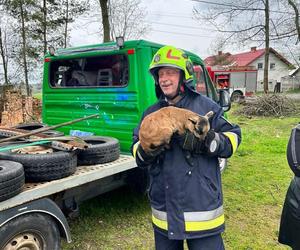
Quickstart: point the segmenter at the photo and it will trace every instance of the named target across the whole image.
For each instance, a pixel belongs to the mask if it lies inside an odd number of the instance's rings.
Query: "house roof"
[[[298,73],[300,69],[299,65],[298,67],[290,71],[289,76],[293,76],[297,74],[297,71]]]
[[[265,54],[265,49],[257,49],[253,47],[250,52],[245,52],[236,54],[232,54],[226,53],[228,56],[226,60],[231,61],[230,66],[250,66],[248,65]],[[270,48],[270,53],[272,53],[276,56],[282,61],[289,66],[294,66],[290,62],[275,50],[272,48]],[[206,65],[211,66],[213,65],[217,56],[212,56],[208,57],[204,60],[206,64]]]

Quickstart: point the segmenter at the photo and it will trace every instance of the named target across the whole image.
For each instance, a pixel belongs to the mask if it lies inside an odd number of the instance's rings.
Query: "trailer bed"
[[[131,169],[136,167],[135,161],[132,156],[125,155],[121,155],[118,159],[112,162],[107,163],[88,166],[78,166],[76,172],[70,176],[60,179],[46,182],[34,183],[26,183],[23,191],[19,194],[7,200],[0,202],[0,211],[20,205],[27,202],[49,196],[50,195],[69,189],[109,176]]]

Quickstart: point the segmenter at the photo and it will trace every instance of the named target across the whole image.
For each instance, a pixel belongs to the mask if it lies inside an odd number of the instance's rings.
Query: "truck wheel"
[[[94,136],[87,136],[85,137],[81,137],[86,143],[90,144],[90,147],[86,149],[80,151],[78,155],[78,165],[89,165],[105,163],[113,161],[119,158],[120,153],[120,149],[118,140],[114,138],[110,137]]]
[[[7,250],[19,250],[23,249],[30,250],[60,250],[60,235],[59,230],[53,218],[48,215],[35,213],[36,214],[28,214],[15,218],[0,228],[0,249]]]
[[[48,181],[62,178],[68,176],[72,174],[76,171],[77,161],[77,155],[73,152],[69,152],[57,151],[52,153],[38,154],[21,154],[9,151],[5,152],[0,152],[0,159],[10,160],[18,162],[22,164],[24,168],[26,181],[38,182],[43,181]]]
[[[25,183],[25,179],[23,167],[20,163],[15,162],[11,161],[0,161],[0,201],[2,201],[12,197],[16,195],[21,192]]]
[[[243,96],[241,92],[239,92],[235,91],[237,92],[233,92],[231,96],[231,101],[234,102],[240,102],[241,101]]]

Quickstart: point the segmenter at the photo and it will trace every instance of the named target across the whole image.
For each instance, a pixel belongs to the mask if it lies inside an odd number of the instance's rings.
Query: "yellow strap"
[[[238,138],[236,134],[231,132],[223,132],[224,135],[229,138],[230,141],[232,146],[233,152],[234,154],[236,150],[237,150],[238,144]]]
[[[185,230],[188,232],[196,231],[200,231],[212,229],[216,228],[222,225],[225,221],[224,214],[215,219],[207,221],[203,221],[199,222],[200,221],[194,222],[185,222]]]
[[[134,144],[133,149],[133,155],[135,159],[136,157],[136,152],[139,144],[140,144],[139,140],[138,142]]]
[[[165,230],[168,230],[168,227],[167,222],[156,218],[152,215],[152,222],[158,227]]]

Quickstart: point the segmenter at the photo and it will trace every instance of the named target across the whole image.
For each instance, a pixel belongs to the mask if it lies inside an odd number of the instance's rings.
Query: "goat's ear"
[[[214,112],[212,111],[210,111],[204,116],[208,119],[210,119],[214,114]]]
[[[194,124],[196,124],[198,122],[199,118],[198,116],[194,116],[187,119],[192,122]]]

